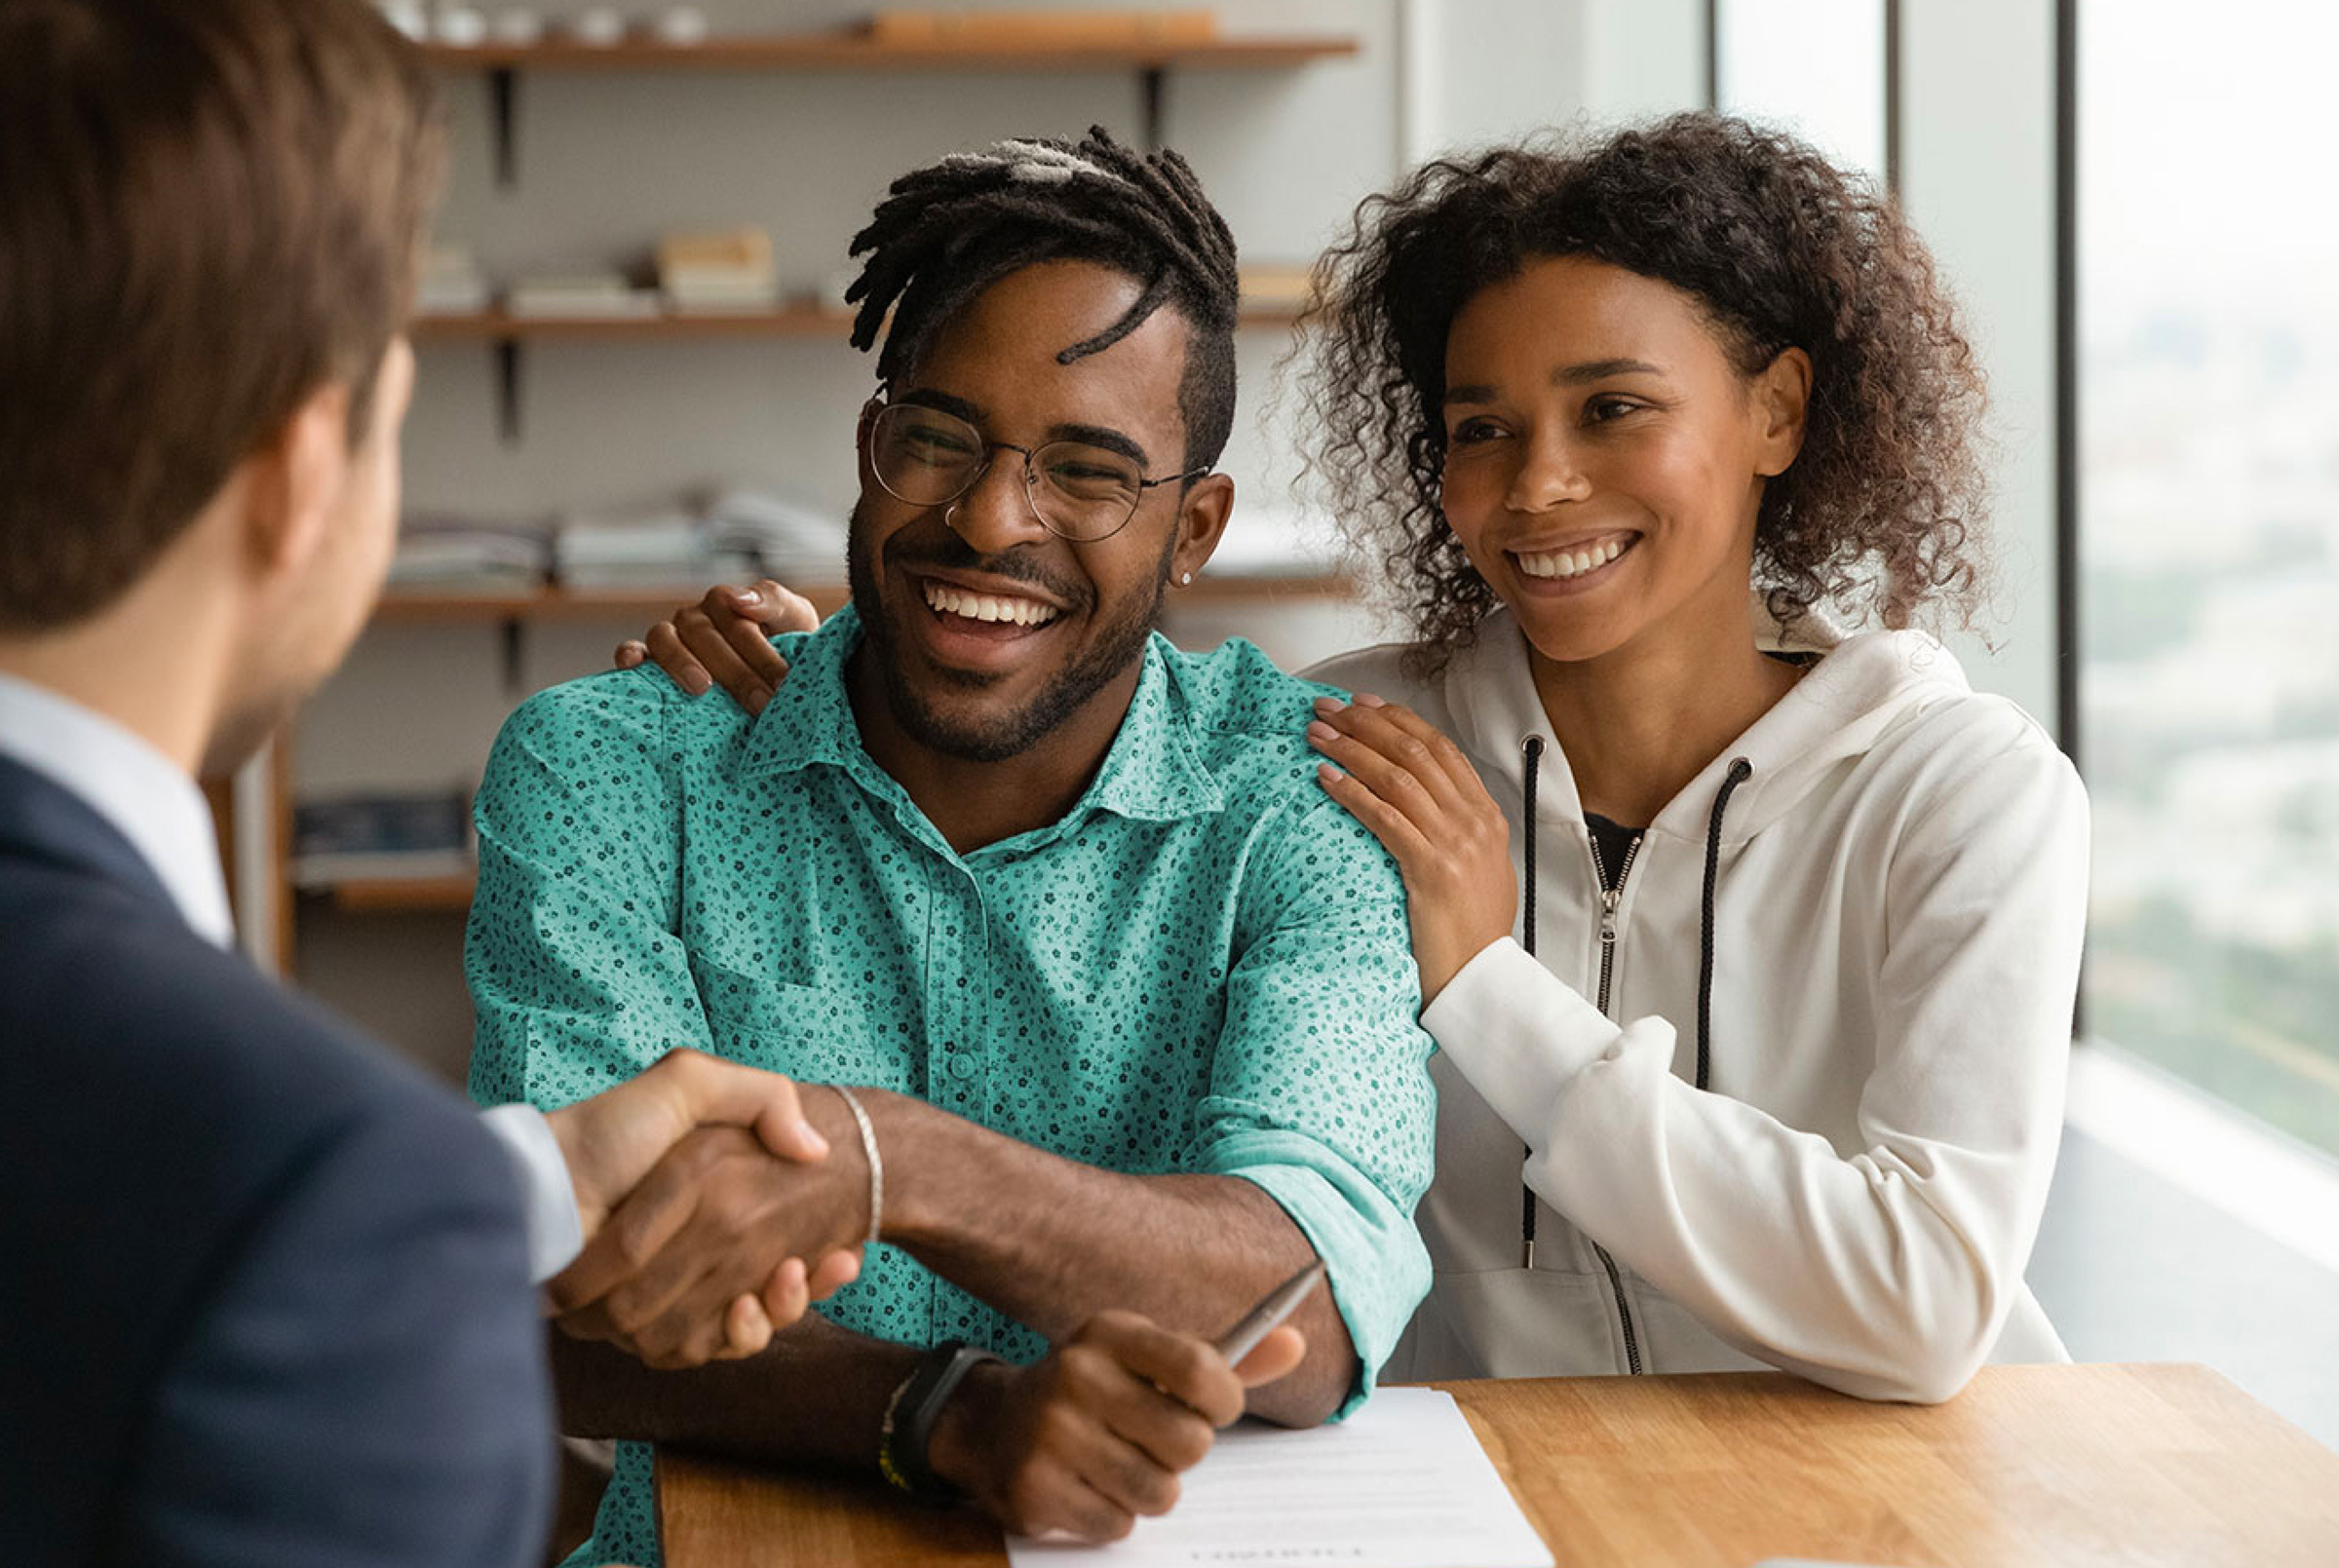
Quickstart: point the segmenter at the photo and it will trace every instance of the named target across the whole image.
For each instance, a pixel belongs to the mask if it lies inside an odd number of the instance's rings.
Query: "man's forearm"
[[[1241,1177],[1182,1174],[1134,1176],[1105,1171],[1039,1150],[909,1098],[870,1095],[888,1169],[884,1237],[957,1284],[1057,1341],[1097,1313],[1114,1308],[1140,1312],[1170,1329],[1210,1337],[1227,1330],[1258,1298],[1313,1257],[1307,1239],[1271,1196]],[[1252,1413],[1295,1426],[1323,1421],[1344,1400],[1358,1371],[1352,1341],[1327,1290],[1318,1292],[1291,1320],[1308,1337],[1309,1356],[1298,1371],[1251,1395]]]
[[[569,1435],[676,1443],[764,1464],[824,1463],[863,1470],[873,1469],[885,1404],[915,1366],[920,1351],[847,1331],[810,1313],[754,1358],[683,1371],[655,1371],[614,1347],[549,1332],[562,1431]]]

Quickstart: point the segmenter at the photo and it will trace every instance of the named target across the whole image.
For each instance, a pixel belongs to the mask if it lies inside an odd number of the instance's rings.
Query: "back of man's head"
[[[323,385],[348,385],[352,444],[365,429],[376,369],[409,310],[422,225],[440,174],[442,144],[434,86],[419,56],[360,0],[0,0],[0,632],[43,632],[102,612],[194,518],[239,465]]]
[[[1145,287],[1124,319],[1092,340],[1062,347],[1061,363],[1110,348],[1166,304],[1185,316],[1191,330],[1179,399],[1186,429],[1185,470],[1214,466],[1231,431],[1236,392],[1234,341],[1240,291],[1234,237],[1177,152],[1136,153],[1095,127],[1079,142],[1036,138],[1001,142],[979,153],[957,155],[901,176],[851,248],[866,260],[847,298],[858,304],[854,345],[867,350],[885,333],[877,366],[880,381],[891,387],[914,368],[942,326],[968,303],[1012,271],[1049,260],[1083,260],[1125,272]]]

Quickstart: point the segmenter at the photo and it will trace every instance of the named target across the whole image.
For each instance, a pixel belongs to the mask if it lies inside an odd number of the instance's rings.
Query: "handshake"
[[[884,1182],[869,1158],[884,1159],[857,1098],[832,1087],[810,1086],[688,1050],[675,1050],[634,1080],[547,1116],[568,1165],[587,1242],[581,1254],[544,1286],[549,1312],[567,1334],[610,1343],[655,1369],[683,1369],[756,1355],[820,1298],[859,1277],[862,1246],[881,1229]],[[1307,1343],[1293,1327],[1275,1328],[1233,1364],[1207,1340],[1170,1330],[1134,1312],[1097,1312],[1032,1366],[978,1365],[934,1430],[929,1459],[936,1475],[1013,1530],[1035,1534],[1056,1529],[1093,1542],[1125,1535],[1138,1515],[1166,1512],[1178,1498],[1178,1475],[1207,1454],[1216,1431],[1244,1414],[1246,1389],[1285,1376],[1304,1359]],[[883,1120],[889,1103],[880,1090],[862,1090]]]
[[[798,1086],[785,1077],[679,1048],[620,1087],[546,1115],[573,1186],[585,1243],[581,1253],[544,1287],[548,1310],[561,1328],[578,1337],[610,1341],[654,1368],[672,1370],[755,1355],[818,1300],[858,1277],[869,1221],[865,1200],[845,1195],[869,1192],[865,1157],[858,1144],[827,1180],[789,1180],[789,1167],[824,1166],[832,1157],[831,1143],[806,1117]]]

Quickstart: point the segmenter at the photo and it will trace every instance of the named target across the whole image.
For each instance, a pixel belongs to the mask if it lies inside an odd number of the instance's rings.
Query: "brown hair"
[[[1984,382],[1929,253],[1892,204],[1796,139],[1710,114],[1690,113],[1575,149],[1510,147],[1430,165],[1358,208],[1351,236],[1318,264],[1315,348],[1302,384],[1307,410],[1326,437],[1310,463],[1359,551],[1380,560],[1410,619],[1427,669],[1469,641],[1495,597],[1442,518],[1444,354],[1451,322],[1470,298],[1541,257],[1585,255],[1677,287],[1697,300],[1742,373],[1754,374],[1790,345],[1810,354],[1815,369],[1805,440],[1796,463],[1767,484],[1757,516],[1753,576],[1783,625],[1829,603],[1905,627],[1921,607],[1942,604],[1968,626],[1982,595],[1986,564],[1977,537],[1986,491],[1975,446]]]
[[[0,629],[40,630],[81,621],[111,603],[188,524],[235,468],[323,384],[350,385],[352,443],[364,431],[377,367],[409,310],[422,229],[441,170],[442,141],[435,87],[418,54],[360,0],[8,0],[0,8]]]

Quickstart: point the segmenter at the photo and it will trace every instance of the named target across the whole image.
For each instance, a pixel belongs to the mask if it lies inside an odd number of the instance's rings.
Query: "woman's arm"
[[[1891,847],[1872,1036],[1844,1044],[1845,1070],[1864,1072],[1859,1115],[1863,1146],[1851,1156],[1745,1102],[1698,1090],[1672,1074],[1675,1026],[1655,1016],[1618,1025],[1502,934],[1484,939],[1441,986],[1423,1020],[1449,1057],[1529,1148],[1528,1184],[1626,1265],[1749,1355],[1859,1396],[1932,1401],[1952,1396],[1990,1353],[2017,1292],[2052,1172],[2086,899],[2088,808],[2076,775],[2041,735],[2029,730],[1937,784]],[[1380,780],[1364,820],[1404,865],[1415,926],[1483,937],[1492,908],[1472,916],[1458,877],[1422,866],[1428,845],[1452,865],[1475,834],[1481,860],[1494,830],[1434,807],[1439,781],[1392,781],[1390,768],[1415,774],[1385,731],[1347,721],[1341,728],[1380,736],[1369,759],[1354,744],[1333,750],[1356,780]],[[1403,815],[1404,830],[1382,832],[1375,820]]]

